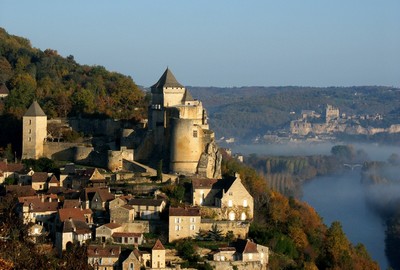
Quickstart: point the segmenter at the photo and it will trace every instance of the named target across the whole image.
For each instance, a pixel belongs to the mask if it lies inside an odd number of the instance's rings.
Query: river
[[[319,177],[307,182],[303,186],[303,200],[315,208],[324,221],[327,226],[337,220],[341,222],[343,230],[353,244],[362,243],[365,245],[372,258],[379,263],[381,269],[387,269],[388,265],[388,261],[385,255],[385,227],[380,217],[367,207],[364,188],[360,181],[360,170],[356,169],[353,171],[348,171],[342,175]],[[247,155],[253,153],[261,155],[278,155],[287,156],[324,154],[329,155],[331,147],[335,144],[329,143],[318,144],[302,143],[293,143],[285,145],[277,144],[253,145],[237,145],[232,147],[232,152]],[[372,160],[387,160],[391,153],[400,153],[400,147],[384,146],[379,146],[375,144],[355,144],[356,149],[363,149]]]

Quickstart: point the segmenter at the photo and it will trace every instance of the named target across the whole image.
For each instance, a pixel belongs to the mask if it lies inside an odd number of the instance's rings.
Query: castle
[[[90,163],[94,166],[105,167],[113,171],[122,170],[124,160],[132,161],[137,159],[146,160],[158,157],[168,163],[170,172],[186,175],[195,175],[207,178],[221,178],[221,164],[222,156],[215,141],[214,132],[210,130],[207,120],[207,114],[200,101],[194,99],[188,90],[176,80],[171,71],[167,68],[159,80],[151,88],[152,99],[148,111],[148,127],[143,138],[135,138],[135,136],[126,136],[127,129],[120,125],[112,123],[111,133],[120,133],[121,149],[114,149],[116,144],[109,144],[111,149],[106,152],[100,153],[91,146],[71,143],[58,143],[47,142],[47,117],[38,103],[34,101],[23,117],[23,159],[31,158],[36,159],[40,157],[57,158],[78,162]],[[132,141],[142,140],[134,150]]]

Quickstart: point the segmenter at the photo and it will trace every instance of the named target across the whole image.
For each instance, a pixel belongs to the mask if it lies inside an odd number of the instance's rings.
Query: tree
[[[157,169],[157,177],[156,175],[157,180],[158,180],[162,182],[162,172],[163,164],[163,160],[161,159],[158,164]]]

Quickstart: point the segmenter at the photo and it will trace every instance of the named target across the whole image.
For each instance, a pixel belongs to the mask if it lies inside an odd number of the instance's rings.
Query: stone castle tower
[[[22,159],[30,159],[28,158],[37,159],[44,155],[44,142],[47,136],[47,117],[38,103],[34,101],[23,116],[23,128],[22,151]]]
[[[166,252],[164,247],[159,239],[157,239],[152,249],[151,256],[151,268],[154,269],[161,269],[165,268],[165,254]]]
[[[194,99],[188,90],[178,82],[168,67],[157,83],[151,87],[152,101],[149,110],[149,130],[152,134],[155,147],[161,150],[163,154],[168,156],[170,170],[177,173],[192,175],[197,174],[204,177],[213,178],[220,178],[221,174],[220,169],[221,155],[215,143],[213,131],[209,130],[206,111],[200,101]]]

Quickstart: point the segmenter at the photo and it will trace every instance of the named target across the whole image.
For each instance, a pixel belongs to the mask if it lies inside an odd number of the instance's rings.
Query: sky
[[[205,0],[201,1],[187,0],[145,0],[141,1],[127,0],[112,1],[106,0],[71,0],[67,1],[45,0],[0,0],[0,25],[10,34],[28,38],[34,47],[44,50],[48,48],[55,49],[62,56],[73,55],[76,61],[81,64],[105,66],[108,70],[131,76],[137,84],[147,87],[155,83],[167,67],[171,69],[178,81],[187,86],[215,86],[219,87],[246,86],[348,86],[379,85],[400,87],[400,0],[256,0],[252,1],[226,0]]]

